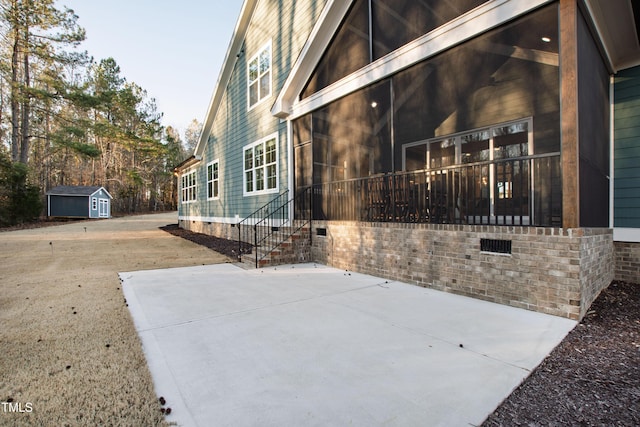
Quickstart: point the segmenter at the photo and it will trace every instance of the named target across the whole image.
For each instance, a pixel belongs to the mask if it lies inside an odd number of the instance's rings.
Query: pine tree
[[[77,17],[71,9],[57,10],[53,0],[0,0],[2,19],[6,25],[5,38],[10,41],[11,49],[10,79],[11,129],[11,148],[12,160],[27,164],[30,155],[31,143],[31,125],[33,118],[32,104],[34,99],[54,96],[46,90],[52,88],[43,87],[44,76],[55,66],[79,60],[80,56],[65,53],[64,48],[77,46],[85,37],[85,31],[77,25]]]

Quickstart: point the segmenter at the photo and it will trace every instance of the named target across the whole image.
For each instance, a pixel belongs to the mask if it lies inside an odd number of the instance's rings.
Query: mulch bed
[[[178,227],[178,224],[170,224],[159,228],[171,234],[185,239],[206,247],[234,259],[238,259],[239,242],[225,239],[214,236],[198,233],[183,229]],[[243,254],[250,254],[252,246],[243,242],[241,250]]]
[[[614,281],[596,300],[583,320],[516,390],[509,396],[485,422],[482,426],[640,426],[640,285],[636,284]]]
[[[615,280],[596,300],[583,320],[567,336],[561,343],[505,401],[483,423],[483,427],[506,426],[640,426],[640,285]],[[233,258],[237,258],[238,242],[181,229],[175,224],[160,228],[174,235],[187,239]],[[250,250],[249,244],[244,250]]]

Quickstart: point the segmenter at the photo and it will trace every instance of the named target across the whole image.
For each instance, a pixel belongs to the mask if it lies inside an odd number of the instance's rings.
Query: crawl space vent
[[[481,239],[480,244],[482,252],[488,252],[502,254],[512,254],[512,240],[487,239]]]

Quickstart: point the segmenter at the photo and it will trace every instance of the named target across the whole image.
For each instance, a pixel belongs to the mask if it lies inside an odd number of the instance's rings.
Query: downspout
[[[610,77],[610,169],[609,173],[610,201],[610,228],[614,229],[614,241],[615,239],[614,219],[615,209],[615,201],[614,197],[615,189],[615,185],[614,181],[615,175],[615,119],[614,115],[615,113],[615,77],[612,73]]]

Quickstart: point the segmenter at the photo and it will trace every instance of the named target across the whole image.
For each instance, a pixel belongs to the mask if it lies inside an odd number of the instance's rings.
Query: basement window
[[[487,239],[481,239],[480,242],[481,251],[484,252],[494,253],[501,254],[512,254],[512,240]]]
[[[317,228],[316,230],[317,236],[327,236],[327,229],[325,228]]]

